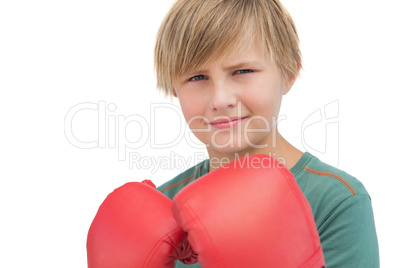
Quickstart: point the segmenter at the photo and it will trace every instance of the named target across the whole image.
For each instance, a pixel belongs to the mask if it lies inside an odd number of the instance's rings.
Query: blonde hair
[[[259,40],[265,53],[269,53],[271,58],[281,71],[287,81],[298,76],[299,70],[302,66],[301,55],[299,48],[299,41],[295,25],[290,15],[278,0],[177,0],[164,19],[157,35],[154,53],[154,63],[157,79],[157,87],[168,96],[172,95],[174,82],[179,76],[197,69],[202,68],[213,61],[219,60],[233,52],[243,49]]]

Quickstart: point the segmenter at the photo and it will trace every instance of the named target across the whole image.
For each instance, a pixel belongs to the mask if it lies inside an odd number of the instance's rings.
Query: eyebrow
[[[234,70],[250,68],[255,68],[261,64],[257,61],[248,61],[246,62],[242,62],[232,65],[226,66],[225,65],[223,69],[226,71],[230,70]],[[207,73],[208,71],[204,69],[200,70],[192,71],[186,74],[183,75],[187,76],[193,76],[199,74]]]
[[[254,68],[261,64],[257,61],[250,61],[246,62],[241,62],[237,64],[233,65],[226,66],[225,65],[224,70],[232,70],[248,68]]]

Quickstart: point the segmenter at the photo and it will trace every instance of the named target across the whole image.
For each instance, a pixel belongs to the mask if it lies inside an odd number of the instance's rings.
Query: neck
[[[265,154],[275,158],[279,162],[286,166],[289,170],[299,161],[303,154],[304,153],[293,146],[288,142],[277,132],[276,136],[268,146],[263,148],[248,148],[244,150],[233,152],[222,152],[211,149],[208,149],[209,159],[210,159],[209,170],[212,171],[226,164],[239,158],[251,155],[261,154]]]

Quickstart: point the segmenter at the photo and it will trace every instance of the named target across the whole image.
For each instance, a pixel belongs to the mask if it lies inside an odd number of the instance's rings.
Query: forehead
[[[268,54],[266,50],[262,46],[261,42],[248,42],[248,44],[239,48],[238,50],[233,51],[229,51],[222,57],[216,61],[222,64],[222,66],[227,67],[234,66],[241,67],[244,65],[248,65],[257,64],[261,62],[266,62]]]
[[[229,58],[231,55],[240,53],[247,50],[256,43],[264,44],[260,49],[268,51],[266,44],[268,40],[265,35],[263,24],[257,17],[255,7],[245,0],[238,0],[244,4],[238,5],[236,1],[228,1],[228,5],[235,5],[229,9],[222,1],[208,0],[205,2],[218,3],[216,9],[201,12],[192,10],[189,17],[190,19],[187,24],[175,25],[175,29],[173,33],[174,38],[170,39],[172,46],[168,64],[170,68],[168,70],[173,80],[196,70],[201,70],[213,63]]]
[[[268,51],[264,48],[262,42],[259,40],[255,40],[245,39],[240,42],[238,46],[234,46],[231,48],[222,49],[219,53],[215,53],[215,57],[206,57],[200,64],[196,65],[195,64],[187,67],[183,71],[180,76],[205,72],[209,69],[214,65],[218,65],[224,69],[234,69],[249,68],[263,63],[269,60],[269,55]]]

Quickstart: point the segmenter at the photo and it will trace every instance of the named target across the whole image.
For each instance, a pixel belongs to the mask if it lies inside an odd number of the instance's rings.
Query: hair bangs
[[[248,49],[257,42],[261,42],[262,53],[268,54],[282,72],[286,79],[297,76],[302,63],[299,48],[299,41],[294,23],[287,11],[278,0],[178,0],[169,11],[161,25],[157,37],[155,48],[155,69],[157,76],[157,87],[167,95],[171,95],[175,81],[181,76],[195,72],[234,53],[241,52]]]

